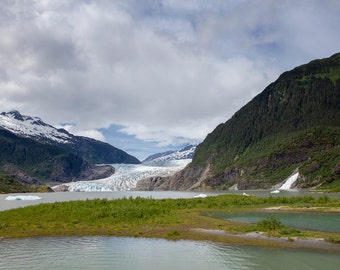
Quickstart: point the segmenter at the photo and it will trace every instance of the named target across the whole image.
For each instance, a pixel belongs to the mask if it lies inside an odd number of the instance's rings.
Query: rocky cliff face
[[[170,189],[166,186],[161,186],[168,181],[169,177],[166,177],[156,176],[154,177],[149,177],[138,181],[134,190],[143,191],[152,191],[167,190]]]
[[[340,185],[339,165],[340,139],[340,54],[336,54],[329,58],[313,61],[283,74],[273,83],[236,113],[233,117],[223,124],[219,125],[197,148],[192,161],[185,169],[169,179],[157,188],[180,190],[207,190],[214,189],[220,190],[232,188],[245,189],[270,188],[278,184],[291,174],[297,168],[301,174],[297,182],[298,187],[335,186]]]

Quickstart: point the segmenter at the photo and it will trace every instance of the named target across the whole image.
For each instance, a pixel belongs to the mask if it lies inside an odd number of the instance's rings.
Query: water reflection
[[[152,239],[116,237],[57,237],[53,238],[12,239],[0,240],[0,255],[1,269],[7,270],[12,269],[138,269],[160,269],[164,270],[169,269],[183,270],[192,269],[198,270],[203,269],[217,270],[222,269],[297,269],[301,270],[308,269],[332,269],[340,263],[340,258],[338,254],[332,254],[302,250],[275,249],[233,246],[229,245],[204,242],[184,241],[168,241],[160,239]]]

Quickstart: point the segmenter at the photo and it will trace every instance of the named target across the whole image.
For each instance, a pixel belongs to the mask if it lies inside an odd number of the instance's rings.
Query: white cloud
[[[75,135],[87,137],[92,138],[105,142],[106,140],[105,136],[100,131],[96,130],[82,130],[84,131],[79,131],[73,134],[75,134]]]
[[[52,1],[24,2],[23,6],[10,1],[0,5],[0,104],[3,110],[18,109],[27,114],[35,115],[52,124],[73,123],[73,132],[105,140],[105,129],[114,124],[124,126],[120,131],[144,141],[157,141],[160,145],[171,144],[185,140],[201,140],[218,124],[225,121],[242,106],[285,70],[315,58],[326,57],[336,52],[340,39],[338,27],[340,6],[337,1],[285,1],[206,1],[202,0],[184,1],[167,0],[161,1]]]
[[[87,137],[91,138],[105,142],[107,141],[105,137],[101,131],[95,129],[91,130],[77,130],[73,124],[63,124],[59,125],[55,125],[54,127],[58,129],[63,129],[74,135]]]

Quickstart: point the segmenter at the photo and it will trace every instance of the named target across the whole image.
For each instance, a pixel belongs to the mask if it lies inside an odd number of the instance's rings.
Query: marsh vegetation
[[[333,243],[339,243],[340,233],[333,233],[297,230],[282,225],[279,219],[269,218],[255,224],[243,223],[227,220],[216,219],[202,214],[211,211],[257,211],[264,208],[280,206],[294,211],[328,211],[340,208],[340,199],[332,199],[326,196],[316,198],[308,196],[300,197],[270,197],[264,198],[235,195],[222,195],[213,197],[186,199],[177,199],[125,198],[112,200],[104,199],[98,199],[82,201],[60,202],[49,204],[42,204],[0,212],[0,237],[6,237],[63,236],[106,235],[144,237],[154,237],[170,239],[181,239],[208,240],[226,242],[248,242],[230,237],[224,237],[212,234],[201,234],[194,231],[195,228],[224,231],[232,235],[241,234],[247,232],[260,232],[265,235],[279,237],[324,238]],[[263,245],[259,239],[251,244]]]

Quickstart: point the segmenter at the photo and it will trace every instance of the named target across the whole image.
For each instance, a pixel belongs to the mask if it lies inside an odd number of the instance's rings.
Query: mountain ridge
[[[42,191],[52,191],[46,187],[42,187],[48,184],[54,184],[74,181],[99,179],[111,176],[115,171],[113,167],[109,165],[97,166],[93,164],[108,164],[117,163],[140,164],[139,160],[123,151],[108,144],[90,138],[79,136],[75,136],[63,129],[58,129],[44,122],[38,117],[33,117],[20,114],[18,111],[9,111],[0,113],[0,192],[16,192],[20,191],[24,192],[41,190]]]
[[[192,162],[183,170],[162,184],[158,189],[187,190],[203,190],[236,188],[241,189],[255,189],[262,188],[269,189],[278,184],[295,170],[299,169],[299,177],[296,185],[303,188],[328,187],[340,188],[339,172],[340,164],[339,152],[340,116],[340,52],[328,58],[315,60],[295,68],[280,75],[276,81],[270,84],[259,94],[240,109],[228,120],[215,128],[196,149]]]
[[[137,164],[141,163],[138,159],[130,155],[124,151],[113,146],[107,143],[83,136],[77,136],[70,133],[64,129],[58,129],[44,122],[38,117],[33,117],[20,114],[18,110],[14,110],[9,112],[2,112],[0,115],[0,127],[12,132],[17,135],[23,137],[30,138],[37,141],[61,147],[68,151],[81,157],[91,163],[104,164],[118,163]]]
[[[57,146],[40,143],[30,138],[24,138],[0,127],[0,170],[4,173],[8,174],[21,183],[36,186],[51,182],[68,182],[80,180],[91,180],[95,178],[102,178],[114,174],[114,169],[110,166],[96,166],[89,163],[80,157]]]
[[[143,163],[156,163],[163,162],[171,160],[190,159],[194,156],[194,154],[197,145],[192,145],[190,144],[179,150],[171,150],[164,152],[155,154],[148,156],[145,160],[144,158]]]

